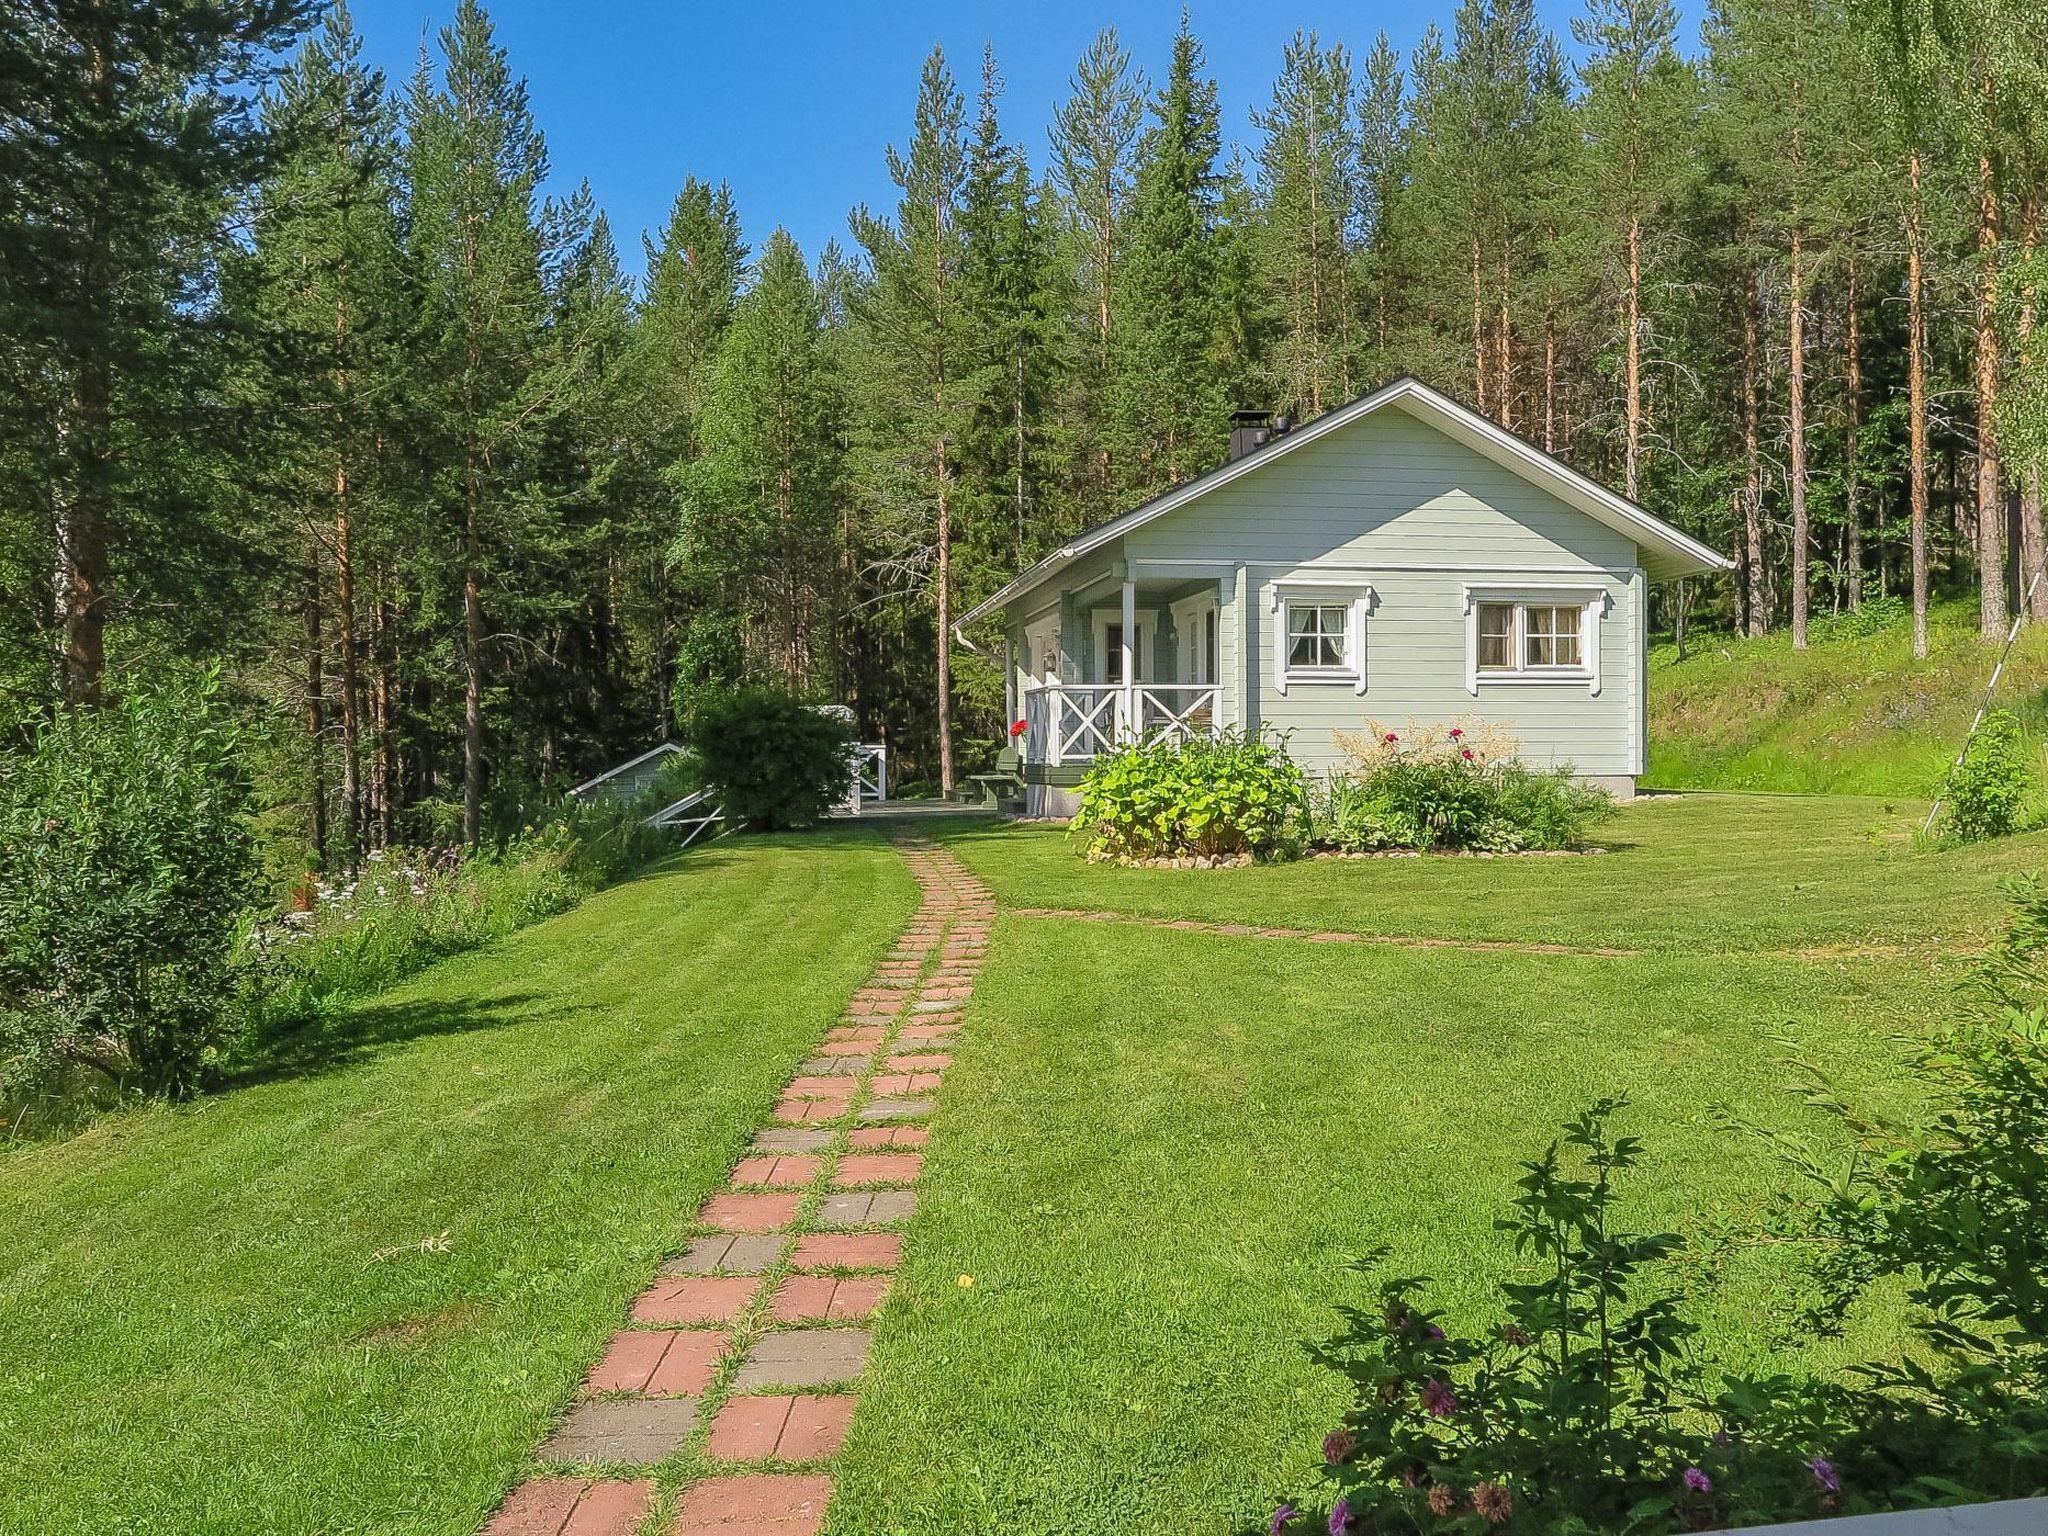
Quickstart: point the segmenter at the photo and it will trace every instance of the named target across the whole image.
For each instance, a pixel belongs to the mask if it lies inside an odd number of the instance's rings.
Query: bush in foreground
[[[761,831],[811,825],[847,798],[852,784],[854,733],[845,721],[809,706],[779,689],[750,686],[708,694],[695,704],[684,724],[705,783],[717,789],[728,824]]]
[[[1217,737],[1198,736],[1181,743],[1162,741],[1126,746],[1096,758],[1080,785],[1080,809],[1073,826],[1091,856],[1118,859],[1268,855],[1300,832],[1305,808],[1305,780],[1280,740],[1228,730]]]
[[[244,1018],[233,951],[239,918],[257,897],[258,861],[249,826],[250,798],[236,733],[212,676],[137,684],[101,709],[63,712],[41,728],[29,753],[0,772],[0,1089],[29,1092],[78,1067],[143,1091],[181,1094],[194,1088],[235,1037]]]

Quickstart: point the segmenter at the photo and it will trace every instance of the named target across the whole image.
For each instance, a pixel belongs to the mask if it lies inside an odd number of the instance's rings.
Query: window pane
[[[1528,664],[1532,666],[1576,666],[1581,664],[1580,643],[1581,609],[1575,606],[1553,605],[1532,605],[1527,608]]]
[[[1107,625],[1105,641],[1106,655],[1105,679],[1112,683],[1121,683],[1123,679],[1122,660],[1123,628],[1120,622]]]
[[[1514,605],[1509,604],[1481,604],[1478,618],[1478,666],[1483,670],[1512,670],[1515,666],[1513,651]]]
[[[1288,663],[1291,668],[1341,669],[1347,665],[1348,605],[1288,604],[1287,629],[1289,638]]]

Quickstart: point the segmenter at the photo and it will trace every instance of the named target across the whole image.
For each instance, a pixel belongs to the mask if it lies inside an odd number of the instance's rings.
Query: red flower
[[[1014,738],[1024,733],[1028,727],[1028,722],[1023,719],[1018,719],[1012,723],[1009,729],[1009,735]]]
[[[1453,727],[1449,732],[1450,738],[1455,741],[1462,738],[1464,733],[1461,728]]]
[[[1389,732],[1384,736],[1384,743],[1389,745],[1397,743],[1399,738],[1395,733]]]
[[[1464,760],[1469,761],[1474,760],[1474,752],[1470,749],[1461,749],[1461,755]]]

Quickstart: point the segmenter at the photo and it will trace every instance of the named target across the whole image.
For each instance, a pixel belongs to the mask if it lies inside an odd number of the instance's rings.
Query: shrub
[[[1810,625],[1814,641],[1865,639],[1903,627],[1909,621],[1911,610],[1906,600],[1894,594],[1866,595],[1859,606],[1816,616]]]
[[[180,1094],[193,1089],[243,1021],[232,954],[238,920],[257,895],[258,862],[249,825],[250,798],[237,735],[211,676],[138,684],[101,709],[62,713],[41,728],[30,751],[0,772],[0,1083],[15,1091],[32,1089],[79,1065],[151,1092]]]
[[[697,703],[684,725],[699,760],[704,781],[719,792],[720,806],[731,825],[771,830],[812,824],[847,798],[852,782],[853,730],[845,721],[811,707],[778,689],[752,686],[709,694]]]
[[[1971,736],[1959,761],[1949,774],[1943,788],[1944,828],[1948,836],[1964,843],[2009,835],[2019,828],[2035,788],[2035,772],[2018,716],[2008,709],[1991,710]]]
[[[1589,826],[1612,811],[1612,802],[1603,792],[1575,781],[1568,770],[1540,771],[1522,764],[1513,756],[1519,745],[1496,729],[1458,725],[1393,731],[1374,725],[1368,733],[1337,733],[1352,771],[1332,774],[1319,801],[1312,835],[1317,842],[1346,851],[1389,849],[1467,849],[1496,852],[1581,847]]]
[[[1214,739],[1202,735],[1181,743],[1162,741],[1125,746],[1095,759],[1080,787],[1081,807],[1073,825],[1092,855],[1116,858],[1271,854],[1302,826],[1305,810],[1305,780],[1280,740],[1228,730]]]

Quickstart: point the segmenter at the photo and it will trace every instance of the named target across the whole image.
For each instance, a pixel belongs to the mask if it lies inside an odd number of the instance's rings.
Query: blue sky
[[[559,189],[587,178],[610,217],[628,270],[640,270],[640,233],[659,229],[685,175],[731,183],[750,243],[757,249],[779,222],[813,255],[829,237],[848,244],[846,212],[861,201],[879,209],[893,204],[883,147],[907,140],[921,62],[934,42],[942,45],[971,102],[983,44],[993,41],[1006,83],[1004,126],[1044,166],[1046,126],[1082,51],[1101,26],[1115,24],[1140,66],[1155,76],[1164,66],[1181,0],[903,0],[899,3],[785,4],[695,0],[499,0],[488,6],[515,69],[526,76]],[[1284,43],[1296,28],[1313,29],[1362,55],[1382,28],[1405,54],[1432,17],[1447,24],[1454,0],[1419,8],[1376,0],[1286,5],[1193,0],[1190,16],[1220,90],[1227,143],[1250,137],[1249,112],[1266,101]],[[399,86],[410,76],[424,33],[445,23],[454,0],[351,0],[369,54]],[[1538,0],[1540,15],[1567,43],[1578,0]],[[1703,0],[1679,0],[1689,34],[1696,30]]]

